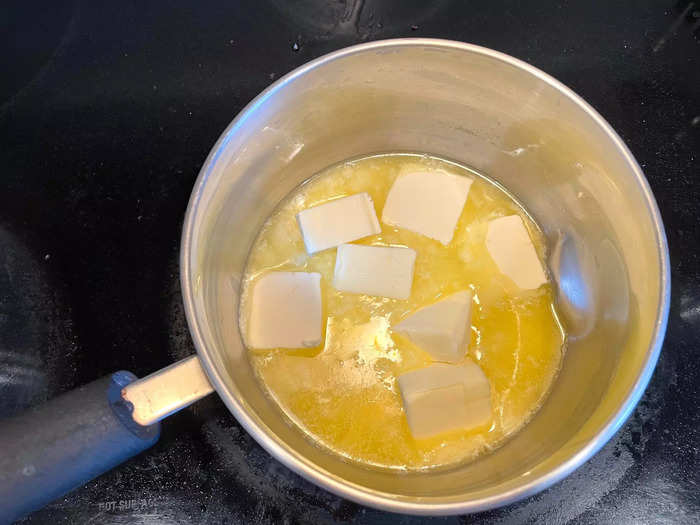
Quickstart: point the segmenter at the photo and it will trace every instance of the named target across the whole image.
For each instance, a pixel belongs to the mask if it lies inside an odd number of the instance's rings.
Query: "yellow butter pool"
[[[391,154],[369,157],[336,165],[310,179],[285,200],[264,225],[251,251],[247,265],[240,311],[242,333],[246,332],[249,290],[257,277],[270,270],[321,272],[325,342],[317,348],[298,350],[249,350],[250,360],[261,383],[289,420],[300,427],[314,442],[352,460],[376,467],[403,469],[440,467],[475,458],[495,447],[524,425],[542,403],[560,366],[565,337],[557,316],[550,284],[533,291],[519,291],[507,277],[501,275],[485,248],[486,223],[495,217],[517,213],[524,219],[542,261],[546,249],[540,232],[521,207],[503,189],[469,169],[428,156],[409,154]],[[358,244],[406,246],[417,250],[414,279],[410,298],[404,301],[335,291],[332,286],[336,249],[331,249],[308,257],[295,216],[300,210],[343,196],[366,191],[373,198],[378,218],[393,180],[403,171],[440,169],[475,179],[451,243],[447,247],[425,236],[381,224],[382,233],[360,240]],[[409,432],[396,379],[399,374],[428,365],[431,357],[399,335],[392,334],[390,326],[422,306],[432,304],[442,296],[468,288],[474,291],[471,325],[471,339],[466,357],[480,366],[491,383],[493,418],[491,426],[471,431],[460,431],[416,441]]]

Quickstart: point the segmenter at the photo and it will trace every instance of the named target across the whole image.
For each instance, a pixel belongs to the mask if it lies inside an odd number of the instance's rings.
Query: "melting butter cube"
[[[413,249],[402,247],[391,247],[345,244],[338,246],[334,275],[334,287],[340,291],[399,299],[407,299],[410,295],[413,277],[416,253]]]
[[[447,246],[452,240],[455,228],[464,207],[473,180],[467,177],[452,174],[442,171],[408,173],[398,176],[390,190],[382,214],[382,222],[418,233],[436,240]]]
[[[314,347],[320,345],[322,334],[322,305],[321,300],[320,273],[290,272],[270,272],[259,278],[253,287],[249,322],[247,334],[247,344],[252,348],[260,349],[279,348],[295,348]]]
[[[409,428],[414,438],[423,439],[454,430],[475,428],[488,424],[491,420],[490,383],[479,366],[470,361],[460,365],[436,363],[424,368],[399,375],[398,380]]]
[[[486,237],[486,244],[487,250],[499,269],[500,272],[508,277],[521,289],[535,289],[548,281],[540,260],[521,217],[517,215],[511,215],[491,220],[488,224],[488,229]]]
[[[297,214],[298,223],[301,230],[307,253],[311,254],[372,235],[380,233],[381,229],[376,215],[373,202],[368,193],[361,193],[337,199],[302,211]]]
[[[472,294],[471,290],[464,290],[450,295],[431,305],[421,308],[393,326],[392,330],[406,336],[414,343],[432,356],[435,360],[451,362],[458,362],[464,357],[467,347],[467,337],[470,320]]]

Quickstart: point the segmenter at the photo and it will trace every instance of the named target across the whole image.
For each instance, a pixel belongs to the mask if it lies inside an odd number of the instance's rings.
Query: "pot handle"
[[[160,420],[212,392],[212,388],[196,356],[192,356],[139,380],[132,372],[120,371],[64,394],[15,418],[0,421],[0,523],[12,522],[31,512],[116,466],[155,444],[160,436]]]

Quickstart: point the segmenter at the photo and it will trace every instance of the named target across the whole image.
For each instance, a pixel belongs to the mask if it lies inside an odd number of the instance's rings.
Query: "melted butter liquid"
[[[466,168],[427,156],[407,154],[389,154],[350,161],[328,168],[299,187],[271,216],[262,229],[249,255],[240,312],[243,334],[248,316],[248,292],[257,277],[270,270],[320,272],[325,324],[325,340],[319,348],[298,350],[250,350],[250,361],[260,381],[288,418],[305,432],[310,439],[344,457],[370,466],[404,470],[442,467],[465,461],[491,450],[523,426],[542,403],[559,368],[565,337],[557,316],[550,284],[533,291],[521,291],[500,273],[485,248],[486,223],[492,218],[519,213],[527,226],[542,261],[546,252],[542,235],[523,209],[499,186]],[[451,243],[446,247],[435,240],[381,223],[382,233],[356,242],[360,244],[406,246],[418,251],[410,299],[399,300],[340,292],[332,287],[336,250],[332,249],[308,257],[295,216],[301,210],[336,198],[366,191],[372,196],[379,220],[387,194],[398,174],[411,170],[443,170],[475,179]],[[405,338],[391,333],[390,327],[414,311],[449,294],[469,287],[474,291],[468,358],[477,362],[491,382],[493,420],[489,427],[451,433],[417,441],[410,435],[396,379],[398,375],[431,364],[431,357]]]

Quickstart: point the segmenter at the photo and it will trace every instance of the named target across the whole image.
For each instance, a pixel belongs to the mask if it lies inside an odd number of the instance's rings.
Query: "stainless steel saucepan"
[[[649,187],[633,156],[607,122],[572,91],[538,69],[506,55],[474,45],[432,39],[407,39],[375,42],[347,48],[312,61],[277,81],[248,105],[222,134],[203,166],[190,199],[181,242],[181,279],[185,309],[197,354],[143,379],[122,371],[60,397],[16,419],[0,422],[0,521],[21,516],[154,444],[159,434],[159,420],[215,390],[238,420],[272,456],[317,485],[359,503],[392,511],[429,515],[469,513],[500,506],[536,493],[559,481],[591,457],[620,427],[639,400],[651,376],[661,348],[668,315],[670,288],[669,260],[662,220]],[[544,231],[550,246],[549,265],[558,287],[558,299],[570,336],[560,375],[543,407],[523,430],[492,454],[450,470],[396,474],[349,463],[311,443],[284,419],[256,381],[241,341],[237,319],[240,283],[249,249],[264,220],[286,194],[306,178],[332,164],[357,155],[393,151],[424,152],[471,166],[501,182],[523,202]]]

